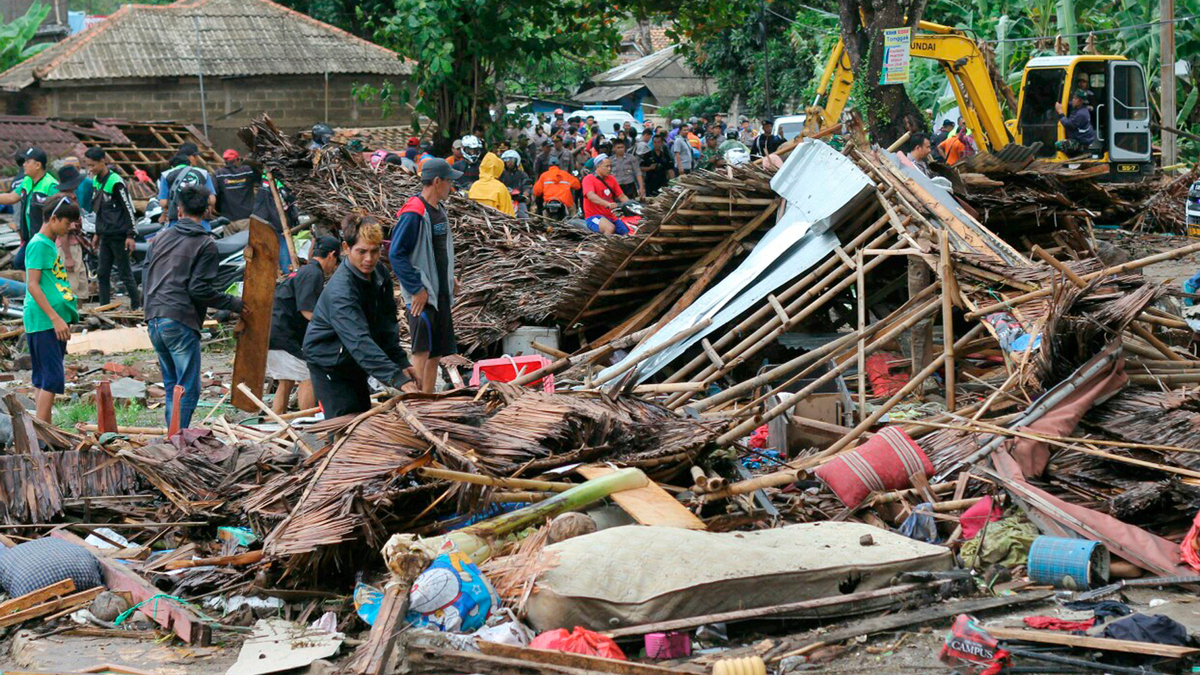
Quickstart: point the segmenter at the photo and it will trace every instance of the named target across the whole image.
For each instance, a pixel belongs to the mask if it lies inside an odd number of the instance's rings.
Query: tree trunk
[[[923,114],[908,97],[903,85],[879,85],[883,67],[883,31],[890,28],[915,27],[922,17],[927,0],[840,0],[839,9],[843,42],[852,64],[857,90],[861,92],[865,115],[874,141],[882,146],[888,146],[908,131],[926,131],[929,125]]]

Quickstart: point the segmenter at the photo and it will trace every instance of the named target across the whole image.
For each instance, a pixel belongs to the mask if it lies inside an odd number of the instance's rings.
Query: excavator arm
[[[913,33],[910,43],[911,57],[931,59],[938,62],[946,74],[966,124],[983,150],[997,151],[1014,141],[1004,123],[1003,113],[984,58],[974,41],[961,32],[949,27],[923,21],[918,24],[922,32]],[[854,77],[849,58],[840,39],[828,59],[818,87],[817,99],[808,111],[809,115],[819,117],[821,128],[830,126],[838,120],[848,100]]]

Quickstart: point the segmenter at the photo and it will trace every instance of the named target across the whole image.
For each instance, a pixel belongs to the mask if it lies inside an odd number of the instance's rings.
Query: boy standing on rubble
[[[399,343],[397,309],[391,276],[378,266],[382,250],[383,230],[376,219],[355,214],[347,218],[342,229],[342,261],[326,284],[317,303],[303,341],[303,352],[315,394],[327,419],[368,411],[371,405],[368,375],[383,385],[406,391],[416,391],[416,386],[407,372],[411,367]],[[435,162],[440,160],[427,160],[426,167]]]
[[[442,202],[447,199],[461,173],[455,170],[445,160],[433,159],[425,163],[421,171],[422,192],[407,201],[399,215],[399,221],[394,229],[389,256],[393,270],[400,281],[403,295],[409,311],[409,332],[416,378],[422,391],[433,393],[440,359],[457,352],[451,309],[456,288],[454,248],[453,238]]]
[[[57,195],[44,206],[40,229],[30,238],[25,250],[26,280],[27,285],[23,311],[23,321],[32,363],[32,383],[36,390],[36,416],[44,422],[51,422],[54,397],[65,390],[65,374],[63,362],[70,333],[69,324],[78,319],[75,296],[56,244],[57,240],[79,224],[81,212],[71,196]]]

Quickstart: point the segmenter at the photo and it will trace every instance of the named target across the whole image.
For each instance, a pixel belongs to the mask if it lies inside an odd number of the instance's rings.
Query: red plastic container
[[[510,382],[518,377],[518,373],[527,374],[550,364],[552,360],[536,355],[516,356],[518,357],[505,356],[500,358],[483,360],[475,363],[470,383],[472,387],[479,387],[485,378],[489,381]],[[536,388],[540,386],[547,392],[553,393],[555,390],[553,373],[526,385],[532,388]]]

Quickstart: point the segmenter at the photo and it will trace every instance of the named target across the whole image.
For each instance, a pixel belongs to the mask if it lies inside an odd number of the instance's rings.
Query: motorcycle
[[[613,213],[618,216],[627,227],[630,235],[636,234],[641,221],[643,217],[643,209],[641,204],[635,200],[629,200],[613,208]]]

